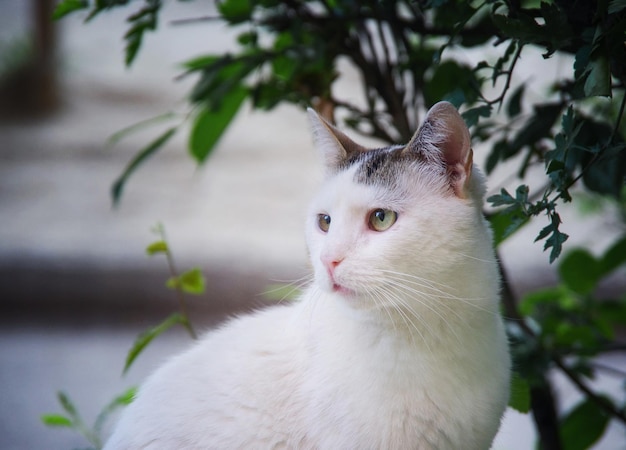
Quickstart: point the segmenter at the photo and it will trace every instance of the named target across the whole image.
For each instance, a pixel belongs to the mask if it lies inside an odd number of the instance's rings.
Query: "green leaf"
[[[74,423],[69,418],[59,414],[47,414],[41,416],[41,420],[44,424],[48,426],[59,427],[73,427]]]
[[[434,70],[428,81],[423,87],[423,96],[427,105],[432,105],[456,91],[461,90],[468,104],[470,104],[476,101],[477,97],[477,91],[476,87],[480,84],[476,78],[473,68],[467,65],[454,61],[443,61],[442,63],[432,65]],[[477,108],[483,108],[488,105],[484,105]]]
[[[563,105],[559,103],[547,103],[534,105],[533,114],[529,115],[529,119],[517,133],[511,143],[511,153],[506,156],[510,157],[518,153],[523,148],[527,146],[533,146],[543,139],[551,137],[552,127],[561,113]]]
[[[597,155],[602,157],[585,168],[584,161],[581,160],[581,165],[586,169],[583,173],[583,180],[586,188],[598,193],[610,195],[619,200],[621,196],[621,191],[625,184],[624,180],[626,176],[626,145],[622,142],[610,146]],[[605,127],[589,126],[596,129],[594,135],[599,139],[604,139],[612,133]],[[582,143],[583,148],[591,153],[598,149],[598,144],[586,144]],[[590,159],[594,155],[587,155]],[[600,134],[603,128],[605,133]],[[588,120],[585,125],[590,125]]]
[[[562,250],[562,244],[570,237],[566,234],[559,231],[559,226],[561,222],[559,214],[553,211],[548,212],[551,222],[548,226],[544,227],[539,233],[534,242],[547,238],[544,245],[544,251],[552,248],[549,259],[550,263],[554,262],[559,256]]]
[[[626,236],[625,236],[613,244],[604,254],[600,262],[600,273],[604,276],[609,274],[626,262]]]
[[[243,87],[237,84],[230,92],[223,96],[219,110],[210,109],[205,107],[196,115],[190,135],[189,144],[189,151],[198,163],[203,163],[211,153],[216,144],[235,116],[249,92]]]
[[[510,118],[513,118],[519,115],[521,111],[521,106],[522,98],[524,94],[526,85],[522,84],[512,93],[507,106],[507,113]]]
[[[137,12],[129,17],[127,21],[132,24],[131,28],[127,31],[123,38],[127,41],[125,62],[127,67],[130,66],[135,59],[143,40],[144,33],[148,31],[154,31],[157,27],[158,13],[161,7],[161,0],[146,0],[146,5]]]
[[[610,73],[609,62],[606,57],[601,56],[591,60],[588,66],[588,74],[584,84],[584,91],[586,96],[611,96],[611,77]]]
[[[146,249],[146,253],[151,256],[152,255],[159,253],[167,253],[168,251],[168,247],[166,242],[162,240],[151,243]]]
[[[120,130],[111,135],[107,140],[107,144],[111,146],[116,144],[124,138],[129,135],[140,130],[148,127],[154,124],[158,123],[175,118],[177,116],[172,112],[168,112],[136,123]]]
[[[177,127],[172,127],[165,132],[153,141],[136,155],[126,168],[120,177],[113,184],[111,192],[114,205],[119,203],[124,186],[130,175],[146,160],[153,155],[174,135],[177,130]]]
[[[97,16],[104,11],[111,10],[114,8],[123,6],[128,4],[131,0],[96,0],[93,4],[93,6],[84,22],[89,22]]]
[[[576,117],[573,107],[570,105],[561,120],[562,131],[556,135],[554,140],[555,144],[555,148],[545,153],[546,173],[551,174],[550,176],[556,186],[560,187],[566,180],[564,172],[567,168],[566,164],[572,165],[571,157],[567,160],[568,152],[571,156],[570,150],[574,145],[575,139],[579,136],[583,123],[581,120],[575,127]]]
[[[491,173],[495,168],[498,164],[500,160],[504,160],[506,157],[506,155],[510,153],[509,144],[505,138],[500,140],[493,145],[490,153],[487,159],[485,167],[487,174],[492,174]]]
[[[228,95],[230,92],[242,86],[243,79],[261,62],[258,55],[238,55],[235,57],[229,54],[225,54],[211,61],[212,57],[208,55],[204,57],[204,61],[200,60],[192,61],[191,62],[198,65],[198,69],[193,70],[201,69],[201,76],[196,83],[190,94],[190,99],[192,103],[198,103],[213,111],[219,109],[224,96]],[[199,67],[200,64],[205,66]]]
[[[276,55],[271,62],[273,75],[281,80],[287,81],[291,79],[298,68],[298,59],[293,58],[299,58],[299,52],[295,53],[292,49],[294,46],[294,38],[291,31],[281,33],[277,36],[273,46]]]
[[[549,262],[552,263],[560,256],[562,249],[562,244],[568,240],[569,235],[561,232],[555,228],[552,234],[546,241],[544,247],[544,251],[551,248],[551,250],[549,258]]]
[[[539,43],[543,33],[540,26],[528,15],[522,14],[515,18],[509,17],[499,14],[493,14],[492,19],[495,25],[509,38],[519,39],[523,43]]]
[[[453,104],[457,109],[461,107],[466,101],[466,97],[464,92],[461,88],[457,88],[446,95],[442,100],[447,101]]]
[[[576,249],[569,252],[562,260],[558,268],[559,273],[561,278],[566,285],[575,292],[584,295],[591,293],[596,286],[601,276],[601,270],[598,262],[587,250],[581,249]]]
[[[530,410],[530,388],[528,382],[516,372],[513,372],[511,380],[509,404],[510,407],[522,413],[528,413]]]
[[[621,330],[626,326],[626,296],[625,294],[622,300],[604,300],[601,302],[597,302],[596,308],[599,319],[609,324],[609,326],[613,326]]]
[[[515,205],[515,199],[510,195],[506,189],[502,188],[500,194],[496,194],[491,196],[487,198],[487,201],[492,204],[493,207],[508,205]]]
[[[134,399],[137,393],[137,388],[135,387],[131,387],[126,391],[117,397],[116,397],[112,403],[117,405],[126,406],[130,404]]]
[[[134,387],[129,388],[121,394],[116,397],[111,401],[107,407],[127,406],[133,401],[137,393],[137,389],[138,388]]]
[[[175,313],[171,315],[158,325],[145,331],[138,336],[127,355],[123,373],[125,374],[139,355],[152,340],[170,328],[177,324],[185,324],[186,322],[185,318],[179,313]]]
[[[543,1],[541,4],[541,16],[543,19],[543,24],[538,23],[533,16],[525,13],[523,9],[517,9],[514,14],[507,16],[500,14],[493,14],[492,19],[495,25],[509,38],[518,39],[521,44],[533,43],[546,48],[547,52],[543,55],[546,59],[556,50],[570,43],[573,33],[565,15],[557,5]]]
[[[563,447],[564,450],[584,450],[588,449],[601,438],[609,422],[609,417],[595,402],[590,399],[585,399],[566,415],[561,424],[560,431]],[[609,401],[607,398],[603,397],[605,401]]]
[[[543,289],[531,292],[522,299],[519,304],[519,312],[525,316],[530,316],[536,313],[536,312],[543,304],[553,304],[558,301],[559,302],[563,297],[567,295],[565,288],[560,286],[558,287]]]
[[[554,341],[557,345],[561,345],[566,348],[579,347],[577,348],[593,349],[597,341],[597,331],[591,328],[587,325],[581,326],[573,325],[567,322],[562,322],[557,325],[553,335]]]
[[[218,3],[218,9],[222,16],[231,24],[235,24],[243,22],[249,19],[252,13],[253,8],[251,2],[248,0],[225,0]]]
[[[88,8],[88,4],[87,0],[64,0],[57,4],[53,12],[52,17],[55,21],[75,11]]]
[[[194,268],[177,277],[173,277],[167,280],[166,285],[168,288],[175,289],[181,288],[184,292],[195,295],[202,295],[205,291],[205,280],[200,268]]]
[[[511,40],[504,53],[497,60],[493,66],[492,75],[491,79],[494,87],[499,78],[504,72],[504,67],[510,60],[510,59],[518,48],[518,40]]]
[[[56,393],[58,400],[65,411],[75,422],[79,416],[78,411],[73,403],[70,399],[68,395],[61,391]]]
[[[468,127],[472,127],[478,123],[480,117],[484,117],[486,118],[490,117],[492,109],[491,105],[484,105],[472,108],[462,113],[462,116],[465,122]]]
[[[182,63],[182,67],[189,70],[194,71],[201,70],[211,65],[216,63],[220,58],[220,56],[212,55],[201,55],[203,56],[196,57],[188,60]]]
[[[249,31],[241,34],[237,36],[237,41],[240,45],[244,46],[251,45],[249,46],[254,46],[257,44],[258,40],[258,32],[254,31]]]
[[[621,11],[626,8],[626,0],[613,0],[609,2],[608,8],[608,12],[609,14],[613,14]]]
[[[113,399],[99,414],[95,422],[94,427],[94,431],[99,436],[103,428],[104,424],[110,415],[118,409],[125,406],[129,405],[134,399],[136,395],[137,391],[137,387],[131,387],[124,392]]]
[[[489,219],[493,232],[494,245],[497,247],[505,240],[529,222],[529,218],[519,210],[505,210],[496,212],[490,215]]]

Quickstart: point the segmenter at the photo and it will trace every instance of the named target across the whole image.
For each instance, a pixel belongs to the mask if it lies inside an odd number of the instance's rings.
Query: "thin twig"
[[[618,409],[611,403],[604,398],[598,395],[581,380],[576,373],[566,366],[560,358],[554,357],[552,359],[557,366],[570,380],[576,387],[604,411],[611,416],[626,424],[626,414],[622,411]]]
[[[523,45],[518,43],[518,47],[515,54],[510,66],[508,70],[505,72],[506,76],[505,86],[503,88],[499,96],[493,100],[487,102],[490,106],[499,102],[498,111],[499,112],[503,104],[504,98],[510,87],[511,82],[515,67],[519,58],[524,47]]]
[[[621,370],[614,367],[593,361],[592,360],[589,364],[589,365],[597,369],[618,377],[626,378],[626,370]]]
[[[183,325],[193,339],[198,338],[190,322],[183,291],[178,281],[175,285],[175,290],[180,310],[183,317]],[[178,280],[179,278],[178,272],[174,260],[172,252],[170,250],[166,237],[164,227],[160,223],[157,227],[157,231],[161,238],[166,244],[166,248],[165,252],[170,274],[173,279]]]
[[[170,25],[174,25],[175,26],[180,25],[184,25],[202,22],[207,22],[222,21],[226,20],[221,16],[201,16],[197,17],[191,18],[176,19],[169,21]]]
[[[577,388],[606,412],[617,419],[626,424],[626,413],[615,408],[610,402],[606,401],[603,397],[599,396],[580,379],[577,374],[564,364],[560,358],[553,354],[550,357],[555,364],[571,381]],[[513,320],[530,337],[534,339],[537,337],[535,333],[527,324],[525,320],[519,312],[514,298],[506,272],[501,263],[500,268],[503,284],[503,293],[502,298],[506,316],[509,320]]]

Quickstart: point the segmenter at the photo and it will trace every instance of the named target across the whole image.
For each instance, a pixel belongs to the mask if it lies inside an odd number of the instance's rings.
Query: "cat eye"
[[[370,215],[368,220],[370,229],[380,232],[385,231],[391,227],[395,223],[397,219],[397,213],[393,211],[384,209],[375,209]]]
[[[318,225],[320,229],[324,232],[328,232],[331,221],[331,217],[329,215],[325,214],[318,214]]]

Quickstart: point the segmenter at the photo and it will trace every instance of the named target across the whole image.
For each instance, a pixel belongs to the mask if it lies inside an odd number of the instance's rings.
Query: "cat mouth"
[[[338,293],[343,295],[347,295],[351,296],[355,294],[352,290],[345,287],[337,283],[333,283],[331,288],[332,292]]]

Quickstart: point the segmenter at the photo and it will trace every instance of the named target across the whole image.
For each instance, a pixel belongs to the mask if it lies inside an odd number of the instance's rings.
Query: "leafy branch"
[[[130,388],[123,393],[117,396],[102,409],[98,415],[92,427],[87,426],[70,397],[65,393],[60,390],[57,394],[57,398],[63,410],[62,414],[45,414],[40,417],[44,424],[51,427],[56,427],[69,428],[74,430],[84,437],[88,443],[92,445],[94,449],[98,450],[102,448],[103,440],[102,432],[104,424],[111,415],[119,409],[131,403],[136,393],[136,388]]]
[[[139,334],[126,356],[123,373],[125,375],[137,358],[154,339],[174,326],[179,325],[183,326],[192,339],[197,339],[196,334],[190,322],[185,298],[185,294],[199,295],[205,293],[205,278],[197,267],[180,274],[177,269],[165,233],[163,225],[159,223],[153,229],[160,239],[151,243],[146,249],[147,255],[165,254],[170,272],[170,278],[165,282],[168,288],[175,290],[178,303],[179,311],[172,314],[155,326]],[[102,433],[104,425],[111,415],[119,409],[131,403],[136,393],[136,388],[130,388],[122,394],[116,397],[104,407],[98,415],[92,427],[88,426],[67,394],[61,391],[56,394],[63,411],[61,414],[46,414],[41,416],[41,420],[46,426],[71,428],[81,435],[97,450],[101,449],[103,442]]]
[[[123,373],[127,372],[140,353],[157,337],[175,325],[182,325],[193,340],[198,338],[190,322],[185,298],[185,294],[199,295],[205,292],[205,281],[200,269],[194,268],[181,274],[177,270],[171,250],[166,238],[163,225],[159,223],[153,229],[160,239],[149,245],[146,249],[147,255],[164,254],[167,260],[170,276],[166,283],[167,287],[175,291],[179,307],[179,311],[172,314],[159,324],[145,331],[138,336],[127,355]]]

